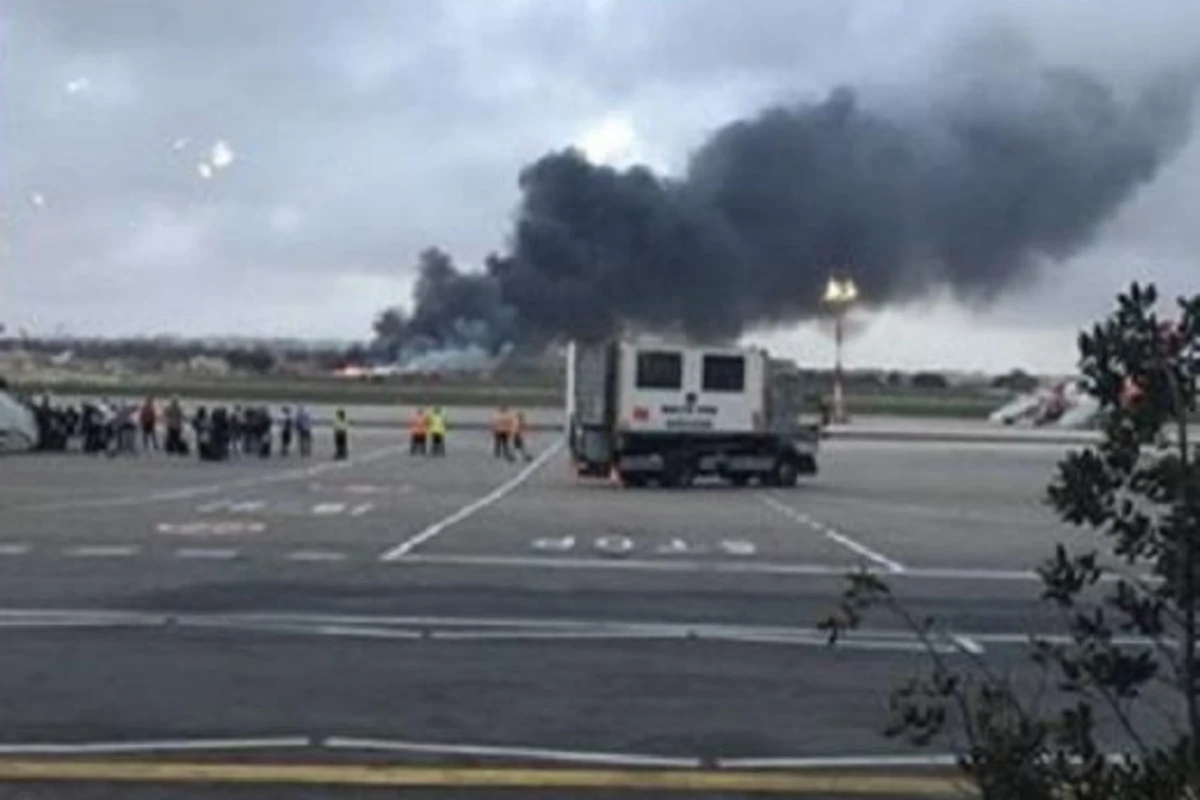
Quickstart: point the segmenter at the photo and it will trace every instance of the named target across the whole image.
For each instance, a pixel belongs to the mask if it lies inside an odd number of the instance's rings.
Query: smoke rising
[[[1033,277],[1044,265],[1066,259],[1089,245],[1103,224],[1188,141],[1195,81],[1190,76],[1167,74],[1126,98],[1080,69],[1047,69],[1001,60],[946,77],[944,86],[914,90],[904,103],[868,102],[852,88],[838,88],[819,102],[776,107],[719,129],[693,154],[683,176],[672,179],[639,167],[623,170],[590,163],[575,149],[548,154],[520,173],[521,199],[508,252],[490,258],[484,275],[423,267],[411,327],[437,340],[471,318],[492,348],[506,337],[600,336],[624,325],[679,331],[707,340],[734,337],[747,329],[802,320],[818,313],[822,287],[831,274],[852,276],[869,304],[884,305],[912,300],[944,287],[965,303],[985,303]]]

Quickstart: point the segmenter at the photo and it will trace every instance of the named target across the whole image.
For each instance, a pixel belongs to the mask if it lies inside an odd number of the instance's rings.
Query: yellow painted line
[[[890,775],[860,772],[816,773],[697,770],[574,769],[394,766],[314,764],[218,763],[150,760],[91,760],[46,758],[42,759],[0,759],[0,782],[127,782],[169,784],[197,783],[517,789],[555,789],[704,792],[789,793],[796,795],[840,795],[850,797],[896,797],[931,798],[975,796],[961,777],[946,775]]]

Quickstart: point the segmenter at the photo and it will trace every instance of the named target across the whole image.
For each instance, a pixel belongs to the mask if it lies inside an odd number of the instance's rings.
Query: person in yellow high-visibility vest
[[[445,440],[447,432],[447,426],[445,414],[442,408],[436,407],[429,415],[429,425],[428,429],[430,445],[430,454],[436,456],[445,456]]]
[[[349,423],[347,414],[344,408],[340,408],[335,411],[333,422],[333,427],[334,445],[335,453],[334,458],[337,460],[344,460],[348,458],[349,434]]]
[[[418,408],[411,419],[409,428],[410,434],[410,455],[426,455],[427,451],[427,446],[430,424],[430,415],[422,408]]]

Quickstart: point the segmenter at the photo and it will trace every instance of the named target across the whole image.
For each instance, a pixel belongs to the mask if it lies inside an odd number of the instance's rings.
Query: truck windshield
[[[743,356],[721,355],[705,355],[703,359],[702,390],[709,392],[744,392],[745,378],[745,361]]]
[[[636,382],[639,389],[658,389],[677,390],[682,387],[682,354],[678,352],[660,351],[643,351],[638,353]]]

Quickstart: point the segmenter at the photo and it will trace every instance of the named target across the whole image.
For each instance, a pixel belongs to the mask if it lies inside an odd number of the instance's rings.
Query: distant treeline
[[[235,343],[193,339],[159,338],[32,338],[0,337],[0,352],[22,351],[53,358],[70,352],[72,358],[93,361],[117,359],[156,369],[198,357],[223,359],[235,370],[259,373],[269,372],[282,362],[305,363],[320,369],[333,369],[346,363],[361,360],[364,349],[358,345],[343,346],[299,341]]]

